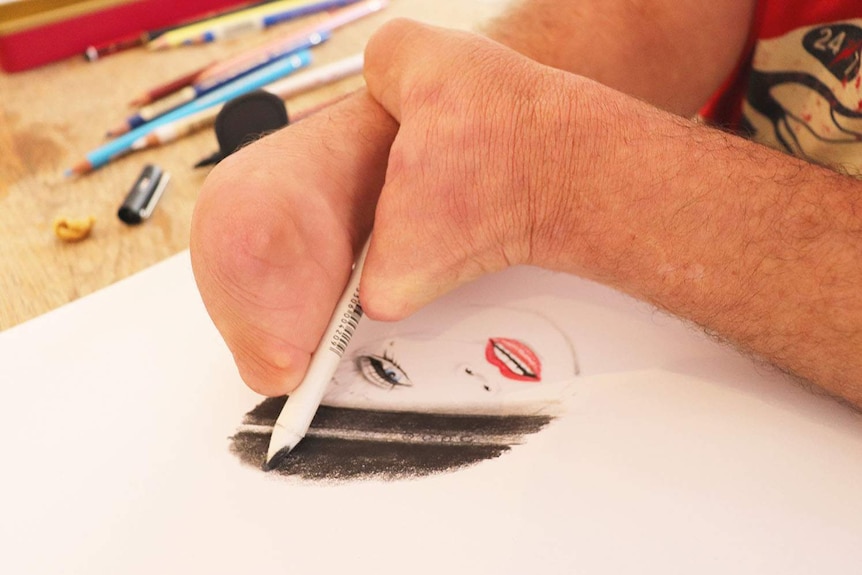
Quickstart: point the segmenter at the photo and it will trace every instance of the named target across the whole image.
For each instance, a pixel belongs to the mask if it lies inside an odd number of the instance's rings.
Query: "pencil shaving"
[[[95,217],[89,215],[87,218],[77,219],[70,219],[63,217],[57,218],[53,224],[53,230],[55,235],[61,240],[69,243],[82,241],[90,235],[95,223]]]

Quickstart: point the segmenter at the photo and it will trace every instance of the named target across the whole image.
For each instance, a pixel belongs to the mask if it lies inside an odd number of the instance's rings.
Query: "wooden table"
[[[156,52],[138,49],[117,54],[91,64],[78,57],[29,71],[0,75],[0,330],[6,329],[99,289],[151,265],[188,247],[190,218],[198,191],[209,170],[191,167],[218,147],[211,128],[165,146],[128,155],[93,173],[76,178],[64,178],[63,171],[81,159],[85,153],[103,143],[106,130],[131,114],[127,102],[136,93],[217,59],[226,57],[289,31],[295,24],[283,24],[263,33],[209,45]],[[504,0],[393,0],[386,10],[336,31],[327,43],[313,50],[317,66],[361,51],[370,35],[382,22],[395,16],[406,16],[453,28],[471,29],[500,10]],[[146,163],[156,163],[171,174],[171,181],[152,218],[139,226],[128,226],[117,219],[117,209],[140,171]],[[96,221],[90,237],[78,243],[64,243],[55,236],[51,227],[56,217],[79,218],[93,216]],[[287,101],[288,110],[301,110],[361,86],[361,75]]]

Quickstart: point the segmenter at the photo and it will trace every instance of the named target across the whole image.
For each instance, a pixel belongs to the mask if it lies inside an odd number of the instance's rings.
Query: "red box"
[[[202,17],[212,13],[254,3],[247,0],[20,0],[0,5],[0,68],[8,72],[21,71],[83,53],[89,47]]]

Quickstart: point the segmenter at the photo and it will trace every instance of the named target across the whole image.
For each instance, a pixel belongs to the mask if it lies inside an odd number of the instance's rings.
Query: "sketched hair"
[[[526,436],[538,432],[552,421],[552,416],[480,416],[374,411],[321,406],[307,436],[272,473],[282,476],[314,481],[337,482],[352,480],[405,480],[461,469],[502,455],[524,441]],[[263,469],[272,427],[286,399],[282,398],[267,398],[247,414],[241,427],[231,439],[230,449],[244,464]]]

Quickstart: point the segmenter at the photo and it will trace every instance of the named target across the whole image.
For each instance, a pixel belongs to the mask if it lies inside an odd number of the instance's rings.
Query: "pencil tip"
[[[112,138],[117,137],[123,135],[129,131],[129,127],[127,124],[122,126],[118,126],[114,128],[109,129],[106,133],[106,137]]]
[[[92,171],[93,167],[91,163],[87,160],[84,160],[67,169],[66,169],[63,174],[65,178],[82,175]]]
[[[292,450],[291,445],[286,447],[282,448],[273,455],[264,465],[264,470],[268,472],[281,466],[285,459],[288,457]]]

